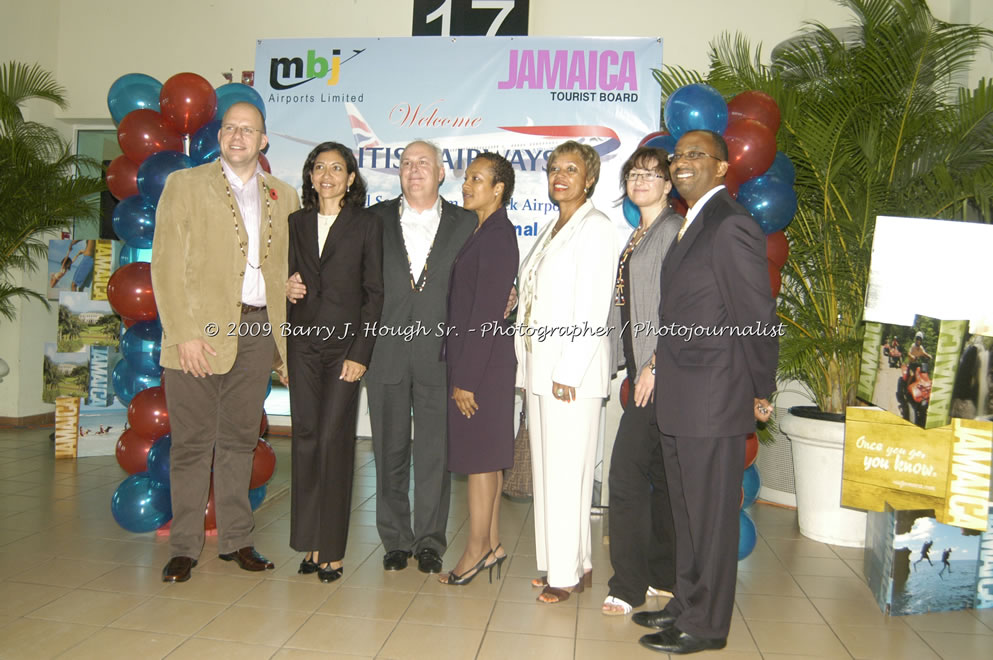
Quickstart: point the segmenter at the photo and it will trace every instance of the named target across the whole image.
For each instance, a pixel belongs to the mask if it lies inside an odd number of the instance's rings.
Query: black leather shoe
[[[706,638],[698,637],[682,631],[675,627],[671,627],[659,632],[642,636],[639,642],[642,646],[657,651],[670,654],[687,654],[707,650],[716,650],[723,649],[726,645],[726,638]]]
[[[637,624],[648,628],[663,629],[672,627],[676,623],[677,616],[668,612],[665,609],[656,611],[645,611],[637,612],[632,615],[632,621]]]
[[[418,561],[418,568],[420,572],[427,573],[440,573],[443,565],[442,560],[438,552],[430,548],[425,548],[417,553],[416,557]]]
[[[177,556],[171,558],[163,569],[162,574],[162,580],[165,582],[184,582],[190,579],[191,575],[191,569],[197,565],[197,560],[183,556]]]
[[[319,569],[319,565],[311,559],[304,558],[301,562],[298,570],[298,574],[311,574],[317,572]]]
[[[243,570],[256,572],[268,569],[274,569],[274,564],[255,550],[253,546],[247,546],[231,553],[222,553],[217,556],[224,561],[235,561]]]
[[[391,571],[397,571],[405,569],[408,563],[408,558],[412,556],[411,551],[401,550],[393,550],[386,553],[383,560],[383,564],[384,570]]]

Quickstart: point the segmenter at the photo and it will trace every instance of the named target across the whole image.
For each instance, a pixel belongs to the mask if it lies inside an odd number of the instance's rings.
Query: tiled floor
[[[168,558],[166,538],[123,532],[110,517],[109,498],[124,476],[113,456],[54,462],[47,430],[0,430],[0,658],[355,658],[547,658],[659,658],[635,643],[644,631],[626,618],[604,617],[599,611],[610,572],[606,546],[595,545],[594,589],[558,606],[538,605],[528,579],[535,575],[533,530],[529,505],[504,502],[502,520],[503,544],[512,553],[501,580],[488,584],[484,576],[465,588],[446,587],[412,567],[400,573],[384,574],[373,509],[374,470],[368,441],[359,444],[351,532],[344,579],[328,585],[295,573],[301,555],[288,547],[288,440],[271,438],[280,461],[269,491],[276,495],[257,512],[256,546],[278,564],[276,571],[252,575],[216,558],[216,541],[209,540],[191,582],[173,585],[161,583],[159,573]],[[879,612],[861,576],[861,551],[823,545],[798,536],[795,512],[757,504],[752,510],[760,536],[755,552],[740,564],[737,604],[727,649],[714,656],[727,660],[812,656],[834,658],[944,658],[960,660],[993,658],[993,611],[967,611],[888,619]],[[455,481],[449,526],[451,543],[446,566],[461,553],[466,525],[465,481]],[[598,538],[603,524],[593,521]]]

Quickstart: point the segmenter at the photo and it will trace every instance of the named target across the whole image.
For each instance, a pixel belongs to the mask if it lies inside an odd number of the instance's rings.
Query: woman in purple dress
[[[482,569],[501,565],[507,556],[499,543],[499,508],[504,470],[513,465],[515,354],[511,329],[503,316],[519,263],[516,231],[505,213],[514,188],[514,172],[508,160],[494,153],[481,153],[467,168],[463,186],[464,208],[476,212],[479,225],[460,252],[453,265],[448,298],[448,332],[443,349],[447,363],[450,398],[448,406],[448,467],[451,472],[467,474],[470,532],[465,551],[452,571],[439,577],[441,582],[451,585],[467,585]]]

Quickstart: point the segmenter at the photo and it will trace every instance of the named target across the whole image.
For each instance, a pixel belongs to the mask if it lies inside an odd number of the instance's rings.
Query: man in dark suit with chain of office
[[[384,304],[376,345],[366,376],[376,469],[377,527],[385,549],[384,570],[404,570],[411,555],[416,554],[419,570],[428,573],[441,572],[441,557],[447,546],[446,528],[450,501],[450,475],[447,469],[447,383],[445,362],[440,359],[442,338],[438,331],[445,323],[450,274],[455,257],[476,227],[476,216],[441,198],[438,191],[445,175],[440,149],[430,143],[415,140],[403,150],[400,167],[401,196],[375,205],[370,209],[382,219]],[[414,506],[412,526],[408,495],[411,454],[414,468]],[[412,439],[411,410],[416,431]]]

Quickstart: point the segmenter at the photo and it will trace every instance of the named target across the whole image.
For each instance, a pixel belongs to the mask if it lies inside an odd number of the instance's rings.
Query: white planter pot
[[[843,422],[827,421],[798,416],[791,413],[780,419],[780,429],[790,437],[793,453],[797,508],[800,531],[804,536],[823,543],[852,547],[865,547],[866,513],[840,506],[845,426]]]

